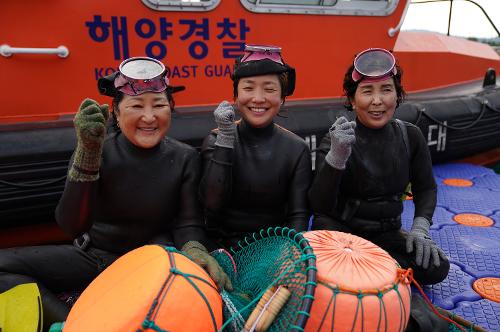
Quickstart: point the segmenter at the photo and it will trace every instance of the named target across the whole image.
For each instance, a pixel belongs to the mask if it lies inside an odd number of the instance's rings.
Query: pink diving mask
[[[114,82],[115,88],[125,94],[133,96],[139,95],[148,92],[161,92],[167,89],[169,81],[166,75],[166,70],[164,65],[159,61],[155,59],[147,57],[133,57],[122,62],[119,67],[119,73]]]
[[[252,61],[256,61],[261,60],[268,59],[279,64],[284,65],[281,55],[281,48],[276,46],[260,45],[246,45],[245,49],[244,54],[241,59],[241,63]]]
[[[352,79],[356,82],[362,80],[366,82],[373,82],[380,81],[397,74],[396,61],[392,53],[382,48],[370,48],[363,51],[357,55],[354,61],[354,69],[351,75]]]

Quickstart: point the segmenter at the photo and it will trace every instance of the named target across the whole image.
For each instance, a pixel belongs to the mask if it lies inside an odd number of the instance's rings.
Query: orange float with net
[[[204,269],[173,248],[149,245],[132,251],[118,259],[95,279],[82,294],[73,307],[64,326],[64,332],[81,331],[217,331],[222,324],[222,300],[215,285]]]
[[[408,322],[410,311],[410,300],[411,294],[410,281],[404,270],[400,269],[396,261],[384,250],[372,243],[355,235],[339,232],[321,230],[308,232],[303,235],[309,242],[317,258],[317,285],[315,296],[310,315],[305,331],[404,331]]]

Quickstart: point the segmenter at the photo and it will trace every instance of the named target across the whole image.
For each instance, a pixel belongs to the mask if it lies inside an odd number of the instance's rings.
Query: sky
[[[453,5],[450,35],[455,36],[485,38],[490,38],[499,37],[480,9],[474,4],[464,0],[454,0]],[[447,33],[449,11],[450,5],[449,1],[444,2],[411,4],[409,8],[401,30],[427,30]],[[500,0],[472,0],[482,6],[499,31],[500,29]],[[413,2],[424,1],[422,0],[413,0]]]

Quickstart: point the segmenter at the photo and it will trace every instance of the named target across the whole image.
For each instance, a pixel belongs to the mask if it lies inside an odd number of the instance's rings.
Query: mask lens
[[[382,49],[369,49],[364,51],[357,56],[354,61],[354,68],[357,73],[353,73],[353,78],[356,82],[363,77],[372,78],[376,78],[383,77],[389,74],[395,74],[394,70],[395,68],[395,59],[393,55],[386,50]]]
[[[130,83],[130,84],[137,93],[152,92],[159,92],[164,91],[167,87],[164,81],[160,79],[156,79],[152,80],[138,80],[131,82]]]
[[[161,75],[165,70],[164,65],[160,62],[154,59],[150,58],[145,58],[141,57],[139,58],[131,58],[126,60],[120,65],[119,70],[123,75],[127,77],[132,79],[143,80],[149,80]]]
[[[281,57],[281,48],[275,46],[253,45],[247,45],[245,48],[245,52],[242,58],[241,62],[255,61],[259,60],[268,59],[275,62],[284,65],[283,61]]]
[[[147,92],[160,92],[166,90],[169,82],[166,76],[165,66],[160,62],[152,58],[140,57],[126,59],[119,67],[120,75],[116,78],[114,83],[116,88],[120,91],[128,95],[138,95]]]

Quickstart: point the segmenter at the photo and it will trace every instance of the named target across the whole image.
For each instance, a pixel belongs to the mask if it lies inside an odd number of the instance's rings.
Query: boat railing
[[[44,48],[22,47],[12,47],[6,44],[2,44],[0,47],[0,55],[5,57],[9,57],[15,54],[46,54],[50,55],[52,54],[57,55],[62,58],[68,57],[69,51],[67,47],[63,45],[59,46],[55,48]]]
[[[392,27],[390,29],[389,27],[388,34],[390,37],[394,37],[395,36],[397,32],[399,32],[404,22],[409,6],[411,3],[411,1],[408,1],[405,6],[404,10],[399,22],[396,27]]]
[[[449,2],[450,4],[448,23],[447,35],[450,36],[451,19],[453,10],[453,4],[454,0],[425,0],[423,1],[411,1],[411,4],[422,4],[426,3],[445,2]],[[466,1],[473,4],[478,7],[496,32],[499,37],[500,37],[500,32],[485,10],[481,5],[476,2],[472,0],[463,0],[461,1]],[[404,20],[404,15],[402,17]]]

